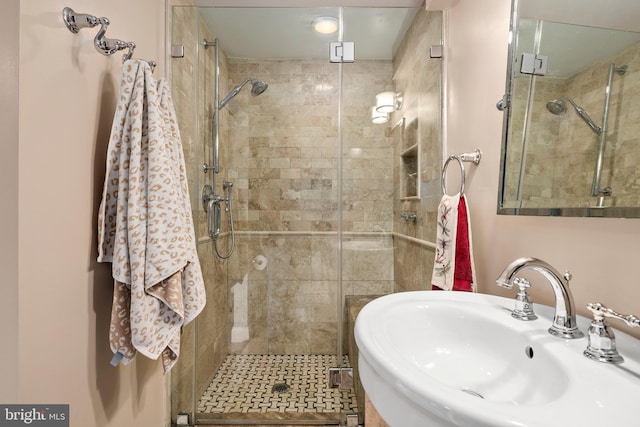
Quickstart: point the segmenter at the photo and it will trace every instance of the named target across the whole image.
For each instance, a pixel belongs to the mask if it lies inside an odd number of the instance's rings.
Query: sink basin
[[[554,308],[533,304],[539,319],[525,322],[511,318],[514,299],[462,292],[419,291],[398,293],[375,299],[362,309],[356,321],[355,336],[359,351],[359,374],[366,393],[380,414],[391,427],[458,426],[541,426],[576,427],[609,425],[630,426],[637,422],[638,416],[635,407],[640,396],[640,341],[616,330],[617,347],[626,360],[620,365],[599,363],[585,358],[582,354],[587,345],[587,338],[567,340],[551,336],[547,331],[553,319]],[[578,316],[578,326],[585,332],[591,320]]]

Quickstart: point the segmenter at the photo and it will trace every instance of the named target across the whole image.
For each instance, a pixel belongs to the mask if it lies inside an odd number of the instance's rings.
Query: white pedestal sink
[[[365,390],[379,413],[391,427],[492,426],[546,427],[625,426],[640,425],[640,416],[636,407],[640,399],[640,341],[616,331],[617,347],[626,360],[620,365],[599,363],[585,358],[582,354],[587,345],[587,338],[568,340],[555,337],[547,332],[553,318],[553,308],[533,304],[539,319],[532,321],[519,321],[510,316],[514,300],[495,296],[459,292],[421,291],[392,294],[372,301],[363,308],[356,321],[355,336],[359,351],[359,374]],[[584,332],[588,327],[589,319],[578,317],[578,325]]]

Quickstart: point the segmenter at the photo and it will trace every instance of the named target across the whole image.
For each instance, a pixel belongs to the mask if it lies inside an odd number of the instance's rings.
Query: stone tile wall
[[[230,88],[251,77],[267,82],[269,89],[259,97],[252,97],[248,90],[240,93],[230,102],[221,117],[230,123],[220,172],[234,183],[234,211],[237,245],[230,265],[229,284],[242,283],[248,273],[250,326],[250,341],[233,345],[235,352],[294,353],[328,354],[336,352],[338,304],[337,216],[338,202],[338,65],[324,60],[247,60],[229,59]],[[342,270],[344,296],[359,293],[390,293],[393,289],[393,252],[391,239],[393,182],[391,178],[393,148],[391,139],[385,136],[384,127],[374,126],[370,120],[370,109],[376,93],[390,88],[392,71],[391,61],[361,61],[344,65],[343,84],[343,173],[342,188],[343,230],[348,234],[344,242]],[[258,255],[265,256],[270,262],[264,271],[255,271],[251,262]]]
[[[207,305],[198,318],[184,328],[180,359],[172,371],[172,413],[191,412],[193,398],[192,370],[197,368],[195,390],[199,394],[207,387],[211,377],[228,352],[229,334],[227,311],[218,306],[217,301],[227,301],[226,264],[214,255],[212,245],[207,238],[200,196],[201,187],[210,177],[203,174],[201,165],[211,157],[210,144],[203,144],[203,138],[210,138],[210,120],[212,109],[212,98],[206,96],[213,86],[213,48],[203,50],[202,39],[214,40],[215,36],[202,20],[194,6],[175,6],[171,8],[172,32],[172,43],[185,46],[185,57],[171,60],[172,93],[181,134],[190,188],[192,209],[196,220],[196,234],[199,240],[198,251],[207,290]],[[196,321],[200,326],[196,338]],[[225,55],[220,55],[223,63]]]
[[[395,92],[402,92],[404,100],[401,110],[394,112],[390,123],[395,123],[405,117],[405,129],[397,128],[392,132],[394,148],[394,231],[397,236],[394,240],[394,266],[396,291],[430,289],[431,272],[433,268],[434,250],[426,242],[435,242],[437,210],[441,197],[442,144],[441,123],[442,64],[441,59],[431,59],[428,55],[430,46],[442,44],[442,13],[419,10],[407,34],[394,58],[393,84]],[[397,196],[402,194],[403,182],[414,178],[408,177],[403,168],[400,154],[414,144],[418,144],[419,164],[417,179],[421,180],[419,198],[403,199]],[[405,211],[417,213],[417,223],[402,220],[399,215]],[[406,236],[417,240],[401,238]]]

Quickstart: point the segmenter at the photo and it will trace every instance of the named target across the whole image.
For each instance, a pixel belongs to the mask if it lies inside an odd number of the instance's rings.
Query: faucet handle
[[[528,294],[528,289],[531,285],[527,279],[521,278],[517,278],[512,282],[519,287],[519,291],[516,297],[515,307],[511,314],[511,316],[517,319],[526,321],[538,319],[532,307],[532,302]]]
[[[605,317],[616,319],[625,322],[628,326],[633,327],[640,327],[640,320],[637,316],[633,315],[622,315],[598,302],[598,303],[587,303],[587,309],[591,311],[593,315],[595,321],[603,321]]]
[[[586,308],[592,312],[594,318],[588,330],[588,345],[583,354],[588,358],[602,362],[609,363],[621,363],[625,360],[617,351],[614,331],[605,323],[605,318],[612,318],[620,320],[632,327],[640,327],[640,319],[633,315],[622,315],[607,307],[600,303],[589,303]]]

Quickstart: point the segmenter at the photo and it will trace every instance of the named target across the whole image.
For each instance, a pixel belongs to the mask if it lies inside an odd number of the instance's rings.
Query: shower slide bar
[[[446,188],[446,172],[449,164],[452,160],[456,160],[460,167],[461,173],[460,184],[460,188],[459,193],[461,197],[464,193],[465,183],[465,170],[463,162],[470,162],[477,166],[480,162],[481,158],[481,152],[478,148],[472,152],[469,152],[456,155],[451,155],[446,161],[443,167],[442,172],[441,179],[441,183],[443,194],[447,195]]]
[[[110,22],[108,18],[104,17],[97,18],[96,16],[87,14],[77,13],[69,7],[65,7],[62,12],[63,20],[70,32],[77,34],[82,28],[91,28],[102,25],[94,39],[94,46],[99,53],[106,56],[110,56],[120,50],[128,49],[123,58],[123,62],[131,58],[136,47],[135,42],[127,42],[117,39],[112,39],[105,37],[106,30]],[[147,61],[153,71],[157,64],[155,61]]]

